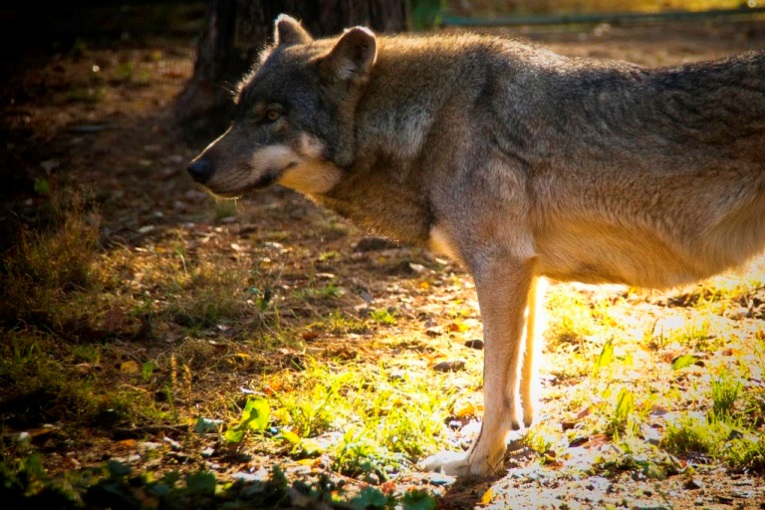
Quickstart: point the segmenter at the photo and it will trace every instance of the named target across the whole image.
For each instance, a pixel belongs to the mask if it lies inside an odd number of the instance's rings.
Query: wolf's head
[[[276,183],[310,194],[321,194],[330,190],[342,176],[342,168],[352,164],[354,156],[354,110],[369,78],[376,58],[377,44],[374,34],[366,28],[358,27],[350,29],[338,38],[315,40],[291,17],[282,14],[276,19],[273,45],[264,51],[252,73],[243,80],[238,89],[236,113],[230,128],[202,152],[188,168],[191,177],[217,195],[232,197]]]

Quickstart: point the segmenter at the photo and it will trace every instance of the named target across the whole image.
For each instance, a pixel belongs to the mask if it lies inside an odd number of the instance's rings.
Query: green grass
[[[729,443],[725,453],[724,458],[729,467],[736,471],[743,472],[750,472],[765,473],[765,435],[761,434],[750,434],[743,438],[735,439]]]
[[[375,322],[381,324],[388,325],[392,325],[396,323],[396,317],[394,312],[388,309],[378,309],[370,311],[370,319]]]
[[[546,334],[554,342],[560,344],[580,344],[585,340],[585,336],[592,335],[598,328],[591,308],[584,296],[578,293],[566,292],[559,288],[553,287],[548,291],[547,304],[548,309],[555,311],[550,320]]]
[[[291,453],[297,458],[328,454],[337,470],[350,476],[371,471],[382,473],[411,463],[424,454],[435,452],[444,432],[433,417],[448,414],[451,391],[426,379],[425,374],[392,379],[384,368],[358,364],[346,365],[341,369],[311,360],[304,371],[265,381],[271,395],[267,400],[271,409],[271,422],[291,445]],[[257,385],[255,391],[264,392]]]
[[[724,445],[732,430],[729,424],[721,421],[710,420],[704,417],[693,416],[685,414],[675,421],[669,422],[660,445],[669,452],[681,454],[694,453],[706,454],[712,457],[719,457]]]

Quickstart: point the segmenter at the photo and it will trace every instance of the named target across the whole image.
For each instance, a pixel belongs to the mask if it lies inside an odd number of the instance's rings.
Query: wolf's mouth
[[[243,188],[233,191],[224,191],[213,189],[215,187],[205,186],[212,194],[224,198],[238,198],[247,193],[247,192],[261,190],[267,188],[276,183],[284,172],[297,166],[298,162],[290,162],[286,167],[280,170],[272,170],[265,173],[254,182]]]
[[[266,188],[275,183],[278,178],[275,172],[268,172],[262,176],[257,180],[249,187],[252,189],[262,189]]]
[[[209,186],[205,186],[209,192],[218,197],[230,199],[236,199],[246,194],[247,192],[261,190],[266,188],[273,184],[277,179],[276,175],[271,172],[260,177],[258,180],[244,188],[240,188],[232,191],[219,190]]]

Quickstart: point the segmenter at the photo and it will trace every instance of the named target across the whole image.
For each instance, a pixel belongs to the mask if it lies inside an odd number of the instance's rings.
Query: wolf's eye
[[[266,121],[270,122],[274,122],[280,118],[282,114],[278,111],[274,109],[269,109],[266,113],[264,117]]]

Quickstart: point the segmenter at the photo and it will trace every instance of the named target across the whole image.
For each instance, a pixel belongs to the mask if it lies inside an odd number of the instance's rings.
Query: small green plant
[[[333,250],[329,251],[320,253],[318,259],[320,262],[324,262],[332,260],[334,260],[340,257],[340,253],[336,250]]]
[[[50,191],[50,184],[48,180],[44,178],[37,178],[34,182],[33,188],[36,194],[43,196],[49,195]]]
[[[157,366],[151,361],[147,361],[141,365],[141,373],[142,379],[145,383],[149,383],[153,378],[154,370]]]
[[[619,436],[630,433],[636,424],[634,423],[635,407],[635,398],[633,392],[623,386],[618,393],[616,399],[605,427],[605,432],[610,435]]]
[[[711,411],[710,420],[726,421],[732,418],[736,402],[741,389],[741,385],[740,381],[732,379],[728,374],[721,374],[715,379],[711,381],[711,394],[713,406]]]
[[[388,325],[392,325],[396,323],[396,316],[390,310],[386,309],[378,309],[371,311],[370,316],[371,320],[378,323]]]
[[[686,354],[678,357],[673,361],[672,365],[672,369],[676,371],[677,370],[681,370],[690,366],[694,365],[697,361],[696,356],[690,354]]]
[[[341,293],[337,286],[332,282],[330,282],[318,292],[321,296],[335,298],[340,297]]]
[[[550,422],[543,422],[533,427],[527,432],[523,438],[523,444],[535,451],[540,457],[543,463],[555,458],[567,445],[565,438],[558,424],[554,424]]]
[[[241,443],[248,432],[255,432],[262,433],[267,427],[269,423],[271,414],[270,406],[266,400],[262,399],[250,398],[242,411],[240,420],[233,426],[229,427],[224,436],[228,443]]]
[[[614,355],[614,350],[613,339],[611,338],[604,344],[602,349],[595,362],[594,369],[598,371],[608,365],[613,361]]]
[[[366,434],[351,429],[344,434],[342,439],[335,448],[333,454],[334,459],[332,469],[348,476],[358,476],[363,473],[376,473],[385,476],[384,471],[385,464],[400,463],[383,448],[373,442]]]

